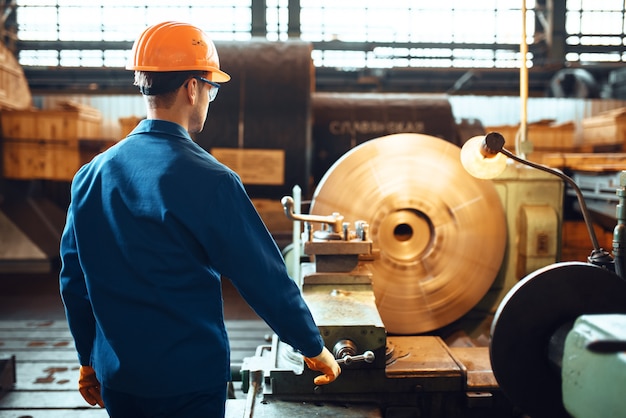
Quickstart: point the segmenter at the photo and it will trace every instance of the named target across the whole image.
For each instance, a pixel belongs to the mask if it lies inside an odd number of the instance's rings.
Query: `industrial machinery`
[[[274,336],[270,344],[259,346],[254,356],[246,359],[240,372],[247,399],[227,403],[227,417],[467,417],[588,417],[586,410],[611,412],[623,405],[610,389],[612,379],[583,364],[602,364],[601,370],[617,370],[615,379],[623,379],[624,361],[617,352],[624,350],[623,324],[626,307],[626,282],[612,270],[609,253],[594,248],[590,262],[548,263],[499,293],[496,312],[476,309],[488,295],[507,260],[507,224],[494,183],[469,176],[461,167],[458,147],[427,135],[399,134],[371,140],[348,152],[327,173],[314,193],[309,214],[301,214],[290,195],[281,200],[288,218],[305,224],[301,242],[303,262],[297,279],[328,347],[342,365],[342,375],[332,384],[315,387],[312,379],[317,373],[307,369],[300,354]],[[476,334],[476,323],[490,323],[489,335]],[[580,390],[604,382],[607,388],[582,395]],[[463,185],[450,194],[450,183]],[[596,378],[593,385],[580,376]],[[603,398],[604,410],[594,403]]]
[[[490,367],[487,341],[471,337],[463,329],[463,319],[488,292],[502,265],[506,244],[506,220],[499,196],[491,182],[473,178],[461,167],[458,146],[437,138],[420,134],[396,134],[365,142],[344,155],[323,178],[314,195],[309,214],[299,215],[290,197],[284,197],[283,203],[287,217],[305,223],[302,245],[305,256],[298,280],[327,346],[344,364],[341,378],[327,386],[314,388],[312,379],[315,374],[305,367],[301,356],[276,338],[243,363],[243,386],[249,395],[245,416],[439,417],[494,417],[513,416],[513,408],[498,388]],[[453,183],[464,185],[455,193],[438,193]],[[482,222],[485,212],[490,214],[487,222]]]
[[[599,246],[582,191],[573,179],[556,170],[524,160],[504,148],[505,139],[498,133],[490,133],[485,136],[469,139],[461,154],[465,168],[480,178],[494,177],[506,164],[509,159],[552,174],[564,180],[575,195],[593,247],[587,262],[560,262],[541,268],[530,274],[514,286],[499,305],[491,327],[490,357],[494,374],[500,387],[512,401],[533,418],[564,417],[588,418],[600,416],[623,416],[626,409],[626,401],[620,391],[626,381],[626,327],[626,286],[624,263],[624,250],[626,246],[626,171],[622,171],[616,193],[618,200],[615,210],[616,225],[614,229],[613,256]],[[484,171],[474,165],[475,160],[485,164],[489,167]]]

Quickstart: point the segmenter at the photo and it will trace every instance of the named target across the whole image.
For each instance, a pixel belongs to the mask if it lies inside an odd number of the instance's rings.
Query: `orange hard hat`
[[[144,30],[132,46],[131,59],[126,68],[130,70],[153,72],[191,71],[195,70],[211,72],[207,78],[215,82],[225,82],[230,80],[230,75],[220,70],[218,53],[212,40],[200,29],[190,24],[179,22],[168,21],[151,26]]]

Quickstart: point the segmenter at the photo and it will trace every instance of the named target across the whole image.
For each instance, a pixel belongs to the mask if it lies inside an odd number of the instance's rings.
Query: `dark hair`
[[[167,72],[158,72],[136,71],[134,85],[138,86],[142,94],[150,96],[156,95],[160,95],[175,91],[188,79],[194,76],[202,76],[207,73],[203,71],[189,71]]]
[[[174,104],[177,90],[182,86],[185,81],[194,76],[206,76],[206,71],[158,72],[135,71],[135,76],[134,85],[138,86],[142,94],[147,98],[149,107],[154,108],[169,108]]]

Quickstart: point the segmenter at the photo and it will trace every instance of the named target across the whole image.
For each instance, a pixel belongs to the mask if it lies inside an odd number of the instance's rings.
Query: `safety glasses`
[[[192,78],[194,78],[205,83],[209,84],[211,87],[209,91],[209,100],[210,102],[214,101],[217,95],[218,91],[220,87],[220,84],[211,81],[203,77],[199,76],[195,76]]]

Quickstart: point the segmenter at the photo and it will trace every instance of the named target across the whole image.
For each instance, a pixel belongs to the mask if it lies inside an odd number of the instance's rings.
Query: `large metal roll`
[[[386,329],[391,334],[418,334],[438,329],[458,319],[474,307],[490,288],[500,268],[506,246],[506,224],[501,202],[491,182],[473,178],[461,167],[459,147],[441,139],[426,135],[409,133],[384,136],[364,143],[347,152],[327,171],[314,192],[310,213],[321,215],[339,211],[348,222],[363,220],[369,222],[375,258],[371,265],[376,303]]]
[[[299,185],[305,194],[309,194],[311,155],[311,93],[314,87],[314,70],[311,54],[312,45],[308,42],[294,40],[272,42],[261,39],[253,39],[247,42],[225,41],[216,43],[220,57],[221,68],[233,77],[230,81],[222,84],[218,99],[210,105],[208,118],[202,132],[196,135],[196,143],[216,155],[216,149],[228,151],[227,159],[220,154],[218,158],[235,170],[241,176],[249,194],[255,198],[279,199],[283,196],[291,193],[293,186]]]

